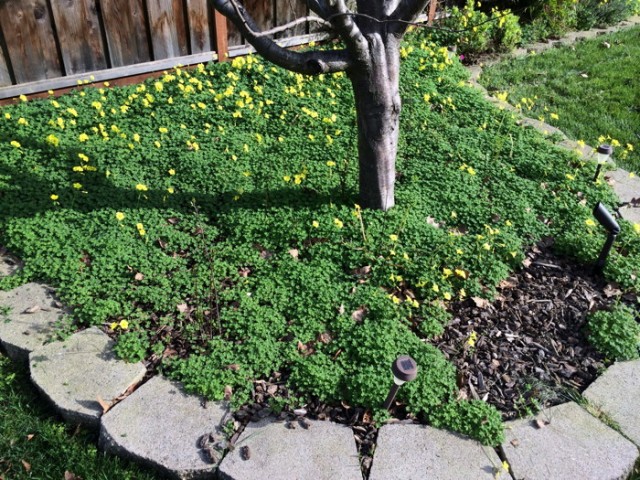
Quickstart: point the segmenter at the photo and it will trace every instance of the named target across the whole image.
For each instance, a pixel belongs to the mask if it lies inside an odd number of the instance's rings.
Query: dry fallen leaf
[[[488,300],[478,297],[471,297],[475,304],[478,308],[486,309],[490,306],[490,302]]]
[[[604,289],[603,292],[607,298],[609,298],[613,296],[618,296],[622,295],[622,291],[611,284],[607,284]]]
[[[331,342],[332,338],[330,334],[326,332],[324,332],[318,336],[318,341],[324,344],[327,344]]]
[[[362,307],[352,312],[351,317],[355,322],[360,322],[363,320],[366,313],[366,309]]]
[[[37,312],[41,310],[41,308],[39,305],[35,305],[31,307],[26,309],[23,313],[32,314]]]
[[[227,401],[231,399],[233,392],[232,387],[228,385],[224,387],[224,400],[228,400]]]
[[[27,438],[27,441],[29,441],[33,439],[35,435],[36,434],[28,434],[26,438]]]
[[[21,460],[21,461],[26,472],[30,472],[31,470],[31,464],[24,460]]]
[[[144,275],[141,273],[139,272],[135,274],[134,278],[136,281],[140,281],[144,279]]]
[[[293,258],[297,260],[299,256],[299,250],[297,249],[290,249],[288,252]]]
[[[438,222],[437,223],[433,217],[430,216],[426,218],[427,224],[439,229],[440,225]]]
[[[513,445],[511,446],[518,447],[520,443],[518,439],[514,439],[509,442]]]
[[[65,471],[64,478],[64,480],[83,480],[82,477],[78,476],[75,474],[69,471]]]
[[[189,309],[187,304],[185,303],[177,305],[177,310],[181,313],[186,313],[188,310]]]
[[[550,423],[549,422],[549,421],[542,420],[540,419],[536,419],[535,422],[536,427],[539,429],[543,428]]]
[[[526,268],[527,268],[531,265],[532,261],[531,259],[527,258],[525,258],[522,263],[522,265]]]
[[[97,396],[97,401],[100,405],[103,410],[102,414],[106,414],[110,409],[113,405],[113,403],[108,403],[103,400],[100,396]]]
[[[225,367],[228,369],[234,371],[239,371],[240,369],[240,365],[233,363],[235,364],[230,364]]]

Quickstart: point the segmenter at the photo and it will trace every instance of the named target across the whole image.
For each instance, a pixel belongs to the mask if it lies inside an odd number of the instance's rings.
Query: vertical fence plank
[[[428,20],[427,25],[432,25],[436,15],[438,3],[437,0],[430,0],[428,15]]]
[[[188,54],[187,36],[183,5],[181,0],[147,0],[147,9],[149,16],[150,32],[153,50],[153,56],[155,60],[183,56]]]
[[[260,30],[266,30],[274,27],[273,4],[271,0],[245,0],[244,3],[246,9],[252,16]]]
[[[112,66],[122,66],[151,61],[146,25],[143,8],[142,0],[101,0],[103,19],[110,57]]]
[[[228,56],[228,50],[229,42],[228,44],[229,35],[227,28],[227,19],[221,13],[216,10],[214,13],[215,37],[215,49],[218,56],[218,61],[221,62],[226,61]]]
[[[276,22],[278,26],[283,25],[294,20],[307,16],[307,7],[303,1],[299,0],[276,0]],[[278,34],[276,38],[287,38],[306,34],[306,24],[300,24],[290,29]]]
[[[187,0],[187,17],[188,21],[191,50],[191,54],[207,52],[212,50],[211,33],[209,13],[207,6],[207,0]]]
[[[5,56],[4,51],[0,43],[0,87],[8,86],[12,85],[12,82],[8,65]],[[1,36],[1,31],[0,34]]]
[[[56,46],[50,15],[45,0],[24,0],[22,1],[0,1],[0,26],[7,44],[8,54],[12,64],[15,78],[17,83],[21,83],[49,78],[59,77],[63,74]]]
[[[100,29],[95,0],[59,0],[51,2],[52,10],[65,69],[67,75],[105,69],[107,65],[103,42]]]

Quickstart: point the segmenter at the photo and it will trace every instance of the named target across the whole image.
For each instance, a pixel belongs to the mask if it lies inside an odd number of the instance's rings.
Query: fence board
[[[7,44],[8,54],[12,65],[15,78],[17,83],[32,81],[59,76],[63,74],[56,47],[50,15],[45,0],[24,0],[19,2],[15,1],[0,1],[0,26]]]
[[[72,74],[104,69],[107,65],[95,0],[64,0],[62,1],[52,1],[51,5],[66,74]]]
[[[276,26],[280,26],[297,19],[307,16],[308,12],[307,7],[303,1],[299,0],[276,0],[276,9],[275,13],[276,19]],[[306,24],[300,24],[279,34],[275,38],[281,38],[297,36],[305,34],[307,30]]]
[[[3,49],[0,40],[0,87],[12,85],[12,82],[8,65],[7,64]]]
[[[187,36],[183,5],[181,0],[147,0],[147,7],[153,51],[153,57],[156,60],[187,55],[188,51]]]
[[[201,53],[212,50],[211,33],[211,24],[210,13],[213,14],[208,7],[207,0],[187,0],[187,15],[189,30],[191,54]]]
[[[104,26],[109,50],[109,54],[112,66],[122,66],[151,61],[145,17],[143,9],[142,0],[101,0],[102,13]]]

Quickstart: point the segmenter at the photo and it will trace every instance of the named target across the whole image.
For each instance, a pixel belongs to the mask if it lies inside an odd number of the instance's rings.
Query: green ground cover
[[[499,281],[521,265],[526,248],[543,236],[554,235],[558,249],[587,263],[596,259],[605,234],[590,218],[595,202],[615,203],[608,185],[592,183],[593,169],[571,153],[558,149],[534,130],[519,126],[511,113],[494,108],[466,84],[467,72],[443,50],[414,38],[403,50],[402,93],[404,104],[398,162],[397,206],[386,214],[357,207],[356,123],[349,81],[342,75],[309,78],[281,71],[253,56],[189,71],[178,69],[143,85],[121,88],[89,88],[55,99],[21,102],[0,112],[0,242],[26,262],[18,276],[0,280],[4,290],[36,278],[53,284],[62,300],[74,309],[75,326],[99,325],[117,335],[117,353],[128,360],[153,359],[164,374],[183,381],[188,389],[219,400],[231,386],[235,406],[249,400],[252,380],[280,371],[288,377],[291,397],[272,399],[274,410],[302,404],[310,396],[366,407],[380,420],[386,417],[380,406],[389,388],[389,365],[398,354],[411,354],[421,367],[418,378],[401,389],[398,398],[410,412],[436,426],[449,427],[492,445],[503,438],[499,412],[483,402],[458,401],[454,367],[427,340],[443,330],[449,302],[474,296],[491,297]],[[604,273],[626,289],[637,289],[640,266],[640,230],[625,221]]]
[[[614,160],[631,171],[640,172],[640,90],[637,85],[640,74],[640,27],[634,27],[618,32],[577,43],[573,46],[548,50],[542,54],[508,60],[484,69],[480,81],[491,93],[508,92],[507,101],[522,108],[525,114],[534,118],[539,118],[559,128],[574,140],[582,140],[594,147],[604,142],[615,145]]]
[[[0,354],[0,478],[15,480],[35,478],[45,480],[77,479],[114,480],[134,479],[139,480],[153,480],[155,476],[141,468],[115,457],[109,457],[97,450],[95,434],[91,434],[84,430],[68,426],[43,405],[29,379],[28,370],[16,365]]]

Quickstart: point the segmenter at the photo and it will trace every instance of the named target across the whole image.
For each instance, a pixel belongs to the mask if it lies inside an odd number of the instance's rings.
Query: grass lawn
[[[56,480],[77,478],[101,480],[118,480],[122,479],[143,480],[157,478],[153,474],[137,466],[116,457],[109,457],[98,451],[96,445],[96,437],[82,429],[76,429],[67,425],[43,405],[29,379],[28,371],[10,362],[5,356],[0,354],[0,478],[15,480],[36,478]]]
[[[484,70],[480,81],[491,93],[508,92],[508,101],[514,105],[520,104],[526,115],[535,118],[544,117],[545,121],[558,127],[575,140],[582,140],[594,147],[602,143],[611,143],[615,146],[614,159],[622,166],[632,171],[640,172],[640,89],[637,84],[640,73],[640,27],[635,27],[619,32],[576,43],[575,46],[551,49],[541,54],[505,61]]]
[[[467,85],[467,71],[443,50],[415,38],[403,48],[402,95],[404,105],[397,171],[396,207],[389,212],[367,211],[357,205],[356,127],[351,86],[344,75],[306,77],[285,72],[251,56],[228,63],[169,71],[159,80],[124,88],[95,86],[55,99],[24,101],[0,111],[0,242],[26,262],[18,276],[0,280],[0,288],[8,289],[33,279],[53,284],[62,300],[74,310],[75,326],[99,325],[117,336],[117,353],[127,360],[149,359],[163,374],[183,382],[189,390],[220,400],[229,386],[236,407],[251,398],[252,380],[279,372],[288,382],[290,397],[271,399],[273,411],[304,404],[308,397],[363,406],[379,421],[389,415],[380,408],[389,388],[389,365],[398,354],[410,354],[421,366],[418,378],[401,389],[398,398],[412,414],[436,426],[447,427],[494,445],[502,439],[500,413],[483,401],[458,401],[455,370],[428,340],[443,331],[449,302],[472,297],[491,298],[499,281],[521,265],[526,249],[543,236],[555,236],[557,249],[585,263],[594,261],[606,236],[590,215],[598,200],[612,206],[615,198],[607,185],[592,182],[593,169],[571,153],[558,149],[535,131],[518,125],[511,113],[496,109]],[[625,221],[604,273],[626,290],[638,290],[640,272],[640,229]]]

